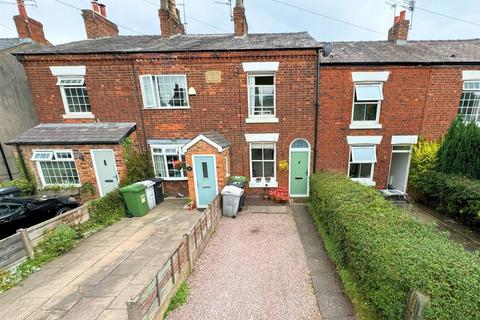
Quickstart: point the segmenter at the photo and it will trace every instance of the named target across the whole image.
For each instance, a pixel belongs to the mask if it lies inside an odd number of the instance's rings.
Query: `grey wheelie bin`
[[[244,190],[240,188],[233,185],[226,185],[221,192],[223,200],[223,215],[229,217],[235,218],[238,212],[240,203]]]

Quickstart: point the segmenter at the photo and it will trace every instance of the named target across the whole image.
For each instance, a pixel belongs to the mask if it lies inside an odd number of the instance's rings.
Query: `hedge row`
[[[421,193],[430,206],[434,207],[437,211],[468,222],[476,224],[480,223],[480,180],[473,180],[465,177],[433,171],[427,171],[421,175],[414,185],[415,190]]]
[[[374,189],[355,183],[343,175],[328,173],[319,173],[311,178],[311,194],[309,202],[310,212],[324,234],[335,247],[336,253],[335,259],[341,269],[347,270],[368,305],[373,306],[383,319],[403,319],[406,308],[407,297],[410,289],[417,289],[428,295],[431,301],[425,312],[425,319],[451,319],[476,320],[480,318],[480,256],[466,252],[460,245],[450,242],[443,233],[438,232],[433,225],[423,225],[394,205],[387,201]]]

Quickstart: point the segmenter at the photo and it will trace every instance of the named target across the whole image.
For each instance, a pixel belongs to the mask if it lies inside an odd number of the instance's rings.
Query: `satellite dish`
[[[327,43],[325,44],[324,45],[322,51],[322,55],[323,57],[327,57],[330,56],[331,52],[332,52],[333,46],[331,43]]]

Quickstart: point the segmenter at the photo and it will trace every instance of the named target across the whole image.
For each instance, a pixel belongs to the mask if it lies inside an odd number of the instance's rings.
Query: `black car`
[[[34,225],[66,212],[79,206],[79,205],[75,198],[66,196],[67,197],[31,197],[9,198],[0,198],[0,237],[5,237],[14,234],[18,228],[27,228]]]

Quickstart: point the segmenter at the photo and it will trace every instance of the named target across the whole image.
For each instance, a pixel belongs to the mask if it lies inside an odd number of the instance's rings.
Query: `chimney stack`
[[[104,4],[98,3],[98,0],[92,0],[92,10],[82,10],[82,16],[84,21],[86,33],[88,39],[96,39],[101,38],[119,36],[119,31],[117,25],[107,19],[106,8]]]
[[[248,31],[248,25],[245,13],[245,9],[244,7],[243,0],[236,0],[236,6],[235,6],[233,11],[234,27],[234,32],[235,36],[239,36],[239,37],[247,35]]]
[[[27,16],[24,0],[17,0],[17,4],[19,12],[19,15],[14,16],[13,19],[15,23],[19,38],[29,38],[33,41],[37,42],[42,45],[51,45],[48,40],[46,40],[43,29],[43,25],[38,21]]]
[[[410,23],[410,21],[406,19],[406,11],[404,10],[405,11],[401,11],[399,16],[395,16],[393,26],[389,29],[388,36],[388,40],[396,43],[397,44],[404,44],[407,42]]]
[[[180,16],[180,11],[176,8],[176,4],[175,0],[161,0],[161,8],[159,9],[159,13],[161,34],[162,38],[169,38],[176,35],[181,34],[185,34],[185,28],[181,21]]]

